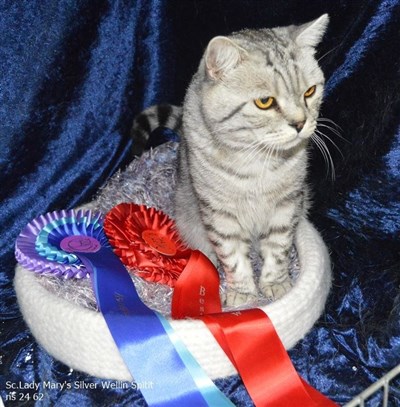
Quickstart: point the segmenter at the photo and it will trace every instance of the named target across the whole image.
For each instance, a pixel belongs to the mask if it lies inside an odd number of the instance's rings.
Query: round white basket
[[[102,315],[98,312],[80,306],[56,295],[45,288],[34,273],[17,266],[15,275],[14,284],[20,308],[25,320],[38,343],[57,359],[72,368],[100,378],[131,381],[133,379],[122,359],[113,340]],[[293,288],[282,298],[261,308],[270,318],[286,349],[293,347],[311,328],[322,312],[329,290],[331,282],[330,262],[326,247],[319,234],[308,220],[301,220],[297,231],[295,243],[301,270]],[[238,373],[203,322],[198,320],[170,320],[172,327],[211,379],[226,377]]]

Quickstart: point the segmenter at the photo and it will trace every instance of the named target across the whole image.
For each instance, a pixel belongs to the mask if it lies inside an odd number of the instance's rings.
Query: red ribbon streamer
[[[198,250],[192,252],[188,262],[175,284],[171,307],[171,314],[174,319],[182,319],[186,317],[198,317],[203,315],[221,312],[221,303],[219,293],[219,278],[218,273],[211,261]]]
[[[172,301],[172,317],[176,319],[182,319],[186,317],[194,317],[203,320],[240,375],[250,396],[257,407],[332,407],[337,405],[321,394],[302,379],[296,371],[270,319],[262,310],[257,308],[232,312],[222,312],[219,294],[219,278],[214,266],[201,252],[194,251],[188,263],[176,283]]]
[[[253,401],[257,407],[291,407],[295,406],[308,407],[332,407],[337,405],[314,389],[298,375],[268,316],[260,308],[241,311],[208,315],[201,317],[238,371]]]

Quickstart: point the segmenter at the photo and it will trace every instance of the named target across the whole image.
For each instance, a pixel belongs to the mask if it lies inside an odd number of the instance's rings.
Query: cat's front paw
[[[265,282],[260,284],[260,290],[265,296],[266,297],[273,300],[276,300],[284,296],[292,287],[292,283],[289,277],[282,282],[278,283],[269,282]]]
[[[228,289],[225,299],[225,304],[229,307],[236,307],[255,302],[257,298],[257,295],[253,293],[249,293],[236,291],[232,289],[230,289],[229,291]]]

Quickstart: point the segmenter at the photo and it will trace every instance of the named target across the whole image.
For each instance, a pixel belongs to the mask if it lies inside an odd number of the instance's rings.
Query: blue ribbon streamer
[[[140,300],[130,276],[120,261],[110,249],[103,247],[96,253],[75,253],[91,272],[93,284],[98,306],[104,317],[115,342],[129,370],[137,383],[142,384],[141,391],[149,406],[194,406],[198,407],[207,406],[235,406],[218,389],[201,368],[163,316],[151,310]]]

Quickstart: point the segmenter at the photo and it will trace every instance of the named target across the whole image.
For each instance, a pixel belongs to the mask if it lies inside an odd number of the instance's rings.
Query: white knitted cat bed
[[[53,285],[46,276],[38,276],[17,265],[14,283],[21,311],[36,340],[54,357],[71,367],[97,377],[119,380],[133,380],[121,357],[113,340],[102,315],[90,306],[92,295],[89,282],[82,280],[68,280]],[[322,312],[329,291],[331,279],[329,257],[325,244],[310,222],[303,220],[299,225],[296,235],[295,242],[297,260],[300,268],[296,274],[293,287],[283,298],[271,303],[261,303],[257,306],[267,313],[286,349],[293,347],[311,328]],[[120,202],[134,202],[156,207],[170,214],[175,172],[176,143],[167,143],[137,159],[122,173],[117,174],[101,192],[96,200],[86,207],[106,212]],[[237,373],[234,367],[204,323],[198,320],[170,320],[172,327],[211,379],[226,377]]]

